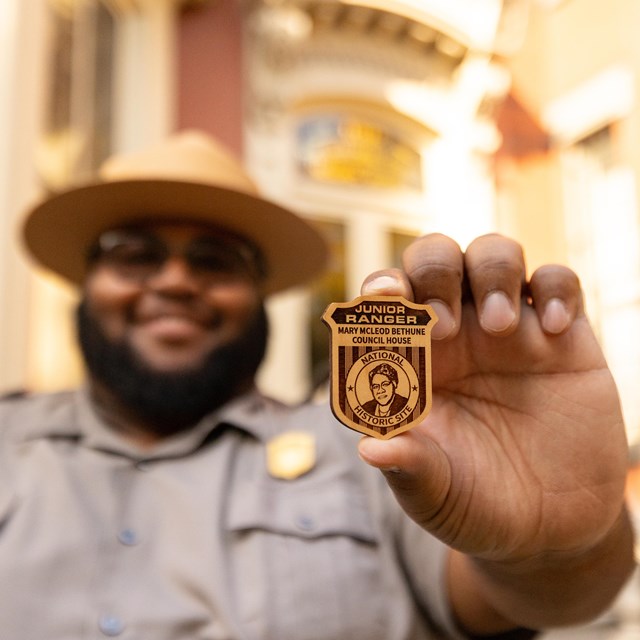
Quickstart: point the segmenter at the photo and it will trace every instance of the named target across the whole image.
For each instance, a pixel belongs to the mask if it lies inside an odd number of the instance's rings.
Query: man
[[[82,287],[77,328],[88,371],[87,385],[78,391],[10,400],[0,404],[0,621],[3,639],[26,640],[114,637],[158,640],[264,638],[305,640],[530,637],[533,629],[583,622],[607,608],[632,568],[632,535],[623,502],[626,465],[626,441],[614,383],[583,312],[577,276],[561,266],[541,267],[526,284],[522,251],[516,243],[495,235],[476,239],[464,253],[448,238],[433,234],[416,241],[404,255],[404,268],[373,273],[363,284],[363,294],[400,295],[433,305],[440,320],[433,330],[433,408],[425,423],[389,441],[361,438],[336,423],[326,406],[285,407],[259,396],[252,383],[267,340],[263,296],[306,281],[321,269],[325,253],[322,241],[299,217],[259,198],[239,166],[209,138],[193,133],[176,136],[154,149],[111,160],[98,182],[48,198],[31,212],[23,228],[27,247],[39,263]],[[306,450],[302,463],[288,464],[291,437]],[[464,279],[471,295],[462,297]]]
[[[369,387],[373,398],[369,401],[365,402],[362,406],[365,411],[375,416],[393,416],[402,410],[407,402],[408,398],[397,393],[398,379],[398,374],[394,366],[387,363],[383,363],[372,368],[369,374]]]

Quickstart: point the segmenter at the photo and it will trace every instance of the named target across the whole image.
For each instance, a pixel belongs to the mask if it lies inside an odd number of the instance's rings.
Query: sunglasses
[[[247,277],[257,280],[263,279],[266,272],[261,254],[254,246],[237,237],[231,236],[202,235],[194,238],[178,250],[170,246],[167,242],[150,231],[132,228],[125,228],[106,231],[101,234],[89,250],[88,259],[89,264],[101,263],[116,271],[120,277],[134,281],[142,282],[158,273],[171,256],[180,255],[188,265],[191,271],[201,276],[218,279],[227,279],[241,277]]]

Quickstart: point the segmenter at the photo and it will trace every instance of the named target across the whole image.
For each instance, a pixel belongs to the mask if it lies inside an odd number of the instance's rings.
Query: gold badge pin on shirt
[[[382,439],[388,439],[410,429],[424,419],[431,409],[431,329],[438,319],[431,306],[412,303],[399,296],[369,296],[357,298],[351,302],[330,304],[322,317],[331,332],[331,407],[336,418],[346,426],[367,435]]]
[[[301,431],[289,431],[273,438],[266,444],[267,471],[274,478],[289,480],[297,478],[310,471],[316,465],[316,445],[315,438],[312,434]]]

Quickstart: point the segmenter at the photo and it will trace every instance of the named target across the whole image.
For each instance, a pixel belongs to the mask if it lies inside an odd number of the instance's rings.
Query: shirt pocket
[[[231,566],[234,597],[240,617],[252,637],[277,639],[316,640],[354,637],[383,638],[384,615],[379,553],[380,537],[368,507],[366,496],[352,477],[329,486],[311,482],[281,482],[273,480],[238,487],[239,495],[232,501],[227,523],[232,547],[228,556]]]

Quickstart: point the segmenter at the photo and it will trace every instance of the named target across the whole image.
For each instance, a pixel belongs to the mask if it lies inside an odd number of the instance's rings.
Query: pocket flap
[[[347,536],[368,543],[377,543],[379,536],[374,528],[374,522],[368,509],[365,496],[360,488],[346,487],[342,483],[330,487],[310,484],[301,485],[266,483],[246,484],[238,489],[237,499],[231,501],[230,511],[228,515],[228,529],[235,531],[258,529],[286,535],[309,538],[316,538],[326,536]]]

